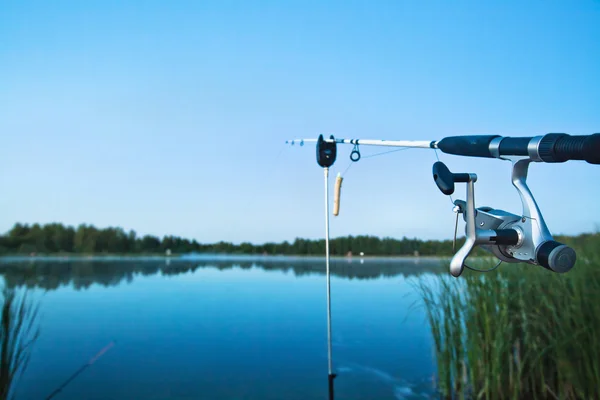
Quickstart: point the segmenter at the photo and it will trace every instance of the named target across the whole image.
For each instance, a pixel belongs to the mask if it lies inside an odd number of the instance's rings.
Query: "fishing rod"
[[[109,350],[117,343],[113,340],[104,347],[93,357],[84,364],[78,369],[66,380],[49,395],[46,398],[46,400],[50,400],[57,395],[83,372],[92,365]]]
[[[321,135],[316,139],[301,139],[287,140],[288,144],[302,146],[306,143],[316,143],[317,163],[327,170],[336,161],[338,144],[355,145],[349,158],[356,163],[361,158],[359,145],[431,149],[458,156],[493,158],[512,161],[512,183],[521,198],[523,212],[516,214],[489,207],[475,208],[475,195],[474,184],[477,180],[476,173],[452,173],[445,164],[439,161],[433,164],[433,179],[440,191],[447,196],[454,193],[456,183],[466,183],[466,200],[454,200],[454,213],[462,214],[465,224],[466,241],[451,259],[450,272],[454,277],[459,277],[467,266],[465,261],[477,245],[491,253],[500,261],[494,269],[503,262],[539,265],[553,272],[562,273],[569,271],[575,265],[576,253],[572,248],[554,240],[545,222],[533,195],[526,182],[529,165],[533,162],[560,163],[572,160],[579,160],[594,164],[600,164],[600,132],[590,135],[576,136],[560,133],[550,133],[545,135],[530,137],[507,137],[493,135],[453,136],[431,141],[398,141],[336,138],[332,135],[327,139]],[[339,175],[335,186],[334,215],[339,212],[341,178]],[[327,244],[329,212],[326,208]],[[328,300],[329,296],[329,283],[328,279]]]
[[[397,141],[335,138],[332,134],[327,140],[321,135],[316,139],[301,139],[287,140],[287,144],[302,146],[306,143],[316,143],[316,157],[318,165],[324,169],[325,187],[325,221],[328,357],[328,374],[329,400],[334,398],[334,377],[332,361],[329,226],[329,168],[337,161],[337,144],[349,144],[355,146],[349,156],[352,162],[361,160],[360,145],[394,147],[407,149],[415,148],[439,150],[448,154],[471,157],[495,158],[512,161],[512,182],[520,196],[523,210],[519,215],[488,207],[475,208],[474,184],[477,180],[476,173],[453,173],[439,160],[433,164],[432,172],[434,181],[444,195],[453,195],[456,183],[466,183],[466,200],[455,200],[453,211],[457,214],[454,238],[455,244],[459,213],[463,215],[465,223],[466,241],[451,259],[450,274],[458,278],[465,268],[476,269],[468,266],[465,261],[477,245],[493,254],[499,261],[496,266],[486,272],[496,269],[503,262],[539,265],[551,271],[562,273],[569,271],[575,265],[576,255],[573,249],[553,239],[533,195],[526,182],[530,162],[560,163],[570,160],[582,160],[592,164],[600,164],[600,133],[584,136],[573,136],[556,132],[541,136],[529,137],[504,137],[497,135],[454,136],[435,141]],[[339,212],[342,176],[338,174],[335,185],[333,215],[337,216]]]

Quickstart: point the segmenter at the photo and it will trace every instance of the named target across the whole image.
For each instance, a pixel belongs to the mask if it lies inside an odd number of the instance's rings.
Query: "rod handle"
[[[600,133],[596,133],[591,135],[574,136],[565,134],[547,134],[542,138],[538,148],[540,158],[545,162],[564,162],[570,160],[581,160],[586,161],[591,164],[600,164]]]
[[[542,161],[548,163],[555,163],[573,160],[581,160],[593,164],[600,164],[600,133],[588,135],[570,135],[562,133],[551,133],[538,137],[503,137],[496,135],[476,135],[447,137],[437,142],[437,148],[445,153],[455,155],[488,158],[506,156],[528,156],[537,161]],[[496,143],[492,143],[495,139]]]

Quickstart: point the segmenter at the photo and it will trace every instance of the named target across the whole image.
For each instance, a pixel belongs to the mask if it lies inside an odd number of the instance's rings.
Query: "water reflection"
[[[37,323],[38,308],[36,303],[30,302],[26,293],[17,293],[14,289],[3,288],[2,293],[2,309],[0,333],[0,399],[5,400],[13,397],[14,387],[27,368],[30,358],[31,350],[39,335]]]
[[[51,392],[61,399],[143,398],[148,399],[183,398],[205,398],[222,399],[241,398],[302,400],[327,397],[325,316],[324,263],[321,259],[287,258],[237,259],[104,259],[100,260],[18,259],[0,259],[0,273],[8,290],[38,289],[37,294],[43,301],[43,337],[37,342],[30,367],[17,388],[19,398],[44,398]],[[335,389],[337,399],[412,399],[428,397],[433,364],[429,356],[431,343],[422,313],[408,310],[415,299],[406,277],[429,279],[426,275],[447,272],[438,260],[333,259],[332,301]],[[112,339],[120,344],[92,368],[82,363]]]
[[[208,260],[194,260],[176,259],[160,260],[108,259],[99,260],[19,259],[8,259],[0,262],[0,272],[9,288],[19,287],[36,288],[47,290],[55,290],[63,286],[71,285],[76,289],[85,289],[94,284],[99,284],[107,287],[116,286],[125,281],[131,283],[137,275],[146,276],[161,274],[165,276],[191,273],[204,268],[215,268],[219,270],[226,270],[238,268],[243,270],[258,269],[269,271],[281,271],[301,276],[326,273],[324,263],[314,259],[288,258],[253,260],[234,259]],[[440,266],[440,261],[433,259],[396,260],[392,259],[357,259],[353,260],[335,259],[332,262],[332,276],[361,280],[400,276],[415,276],[427,273],[439,273],[444,272]]]

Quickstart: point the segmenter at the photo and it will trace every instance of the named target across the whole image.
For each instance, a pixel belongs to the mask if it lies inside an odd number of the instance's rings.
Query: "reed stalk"
[[[457,279],[443,274],[431,280],[421,280],[417,285],[423,301],[433,337],[437,369],[437,390],[443,399],[585,399],[600,398],[600,234],[593,234],[577,243],[568,243],[578,251],[577,265],[566,274],[556,274],[536,266],[517,264],[505,264],[496,271],[484,274],[467,270]]]
[[[0,400],[11,399],[14,394],[14,388],[19,378],[27,368],[32,347],[39,335],[37,324],[38,307],[29,301],[26,294],[18,295],[14,289],[3,288],[2,293],[2,300],[0,328]]]

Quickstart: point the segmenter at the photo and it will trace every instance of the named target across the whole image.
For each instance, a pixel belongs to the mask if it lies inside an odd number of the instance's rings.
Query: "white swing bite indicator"
[[[340,201],[340,197],[341,187],[343,179],[340,173],[338,173],[336,179],[334,194],[334,206],[333,215],[338,217],[339,213]]]

